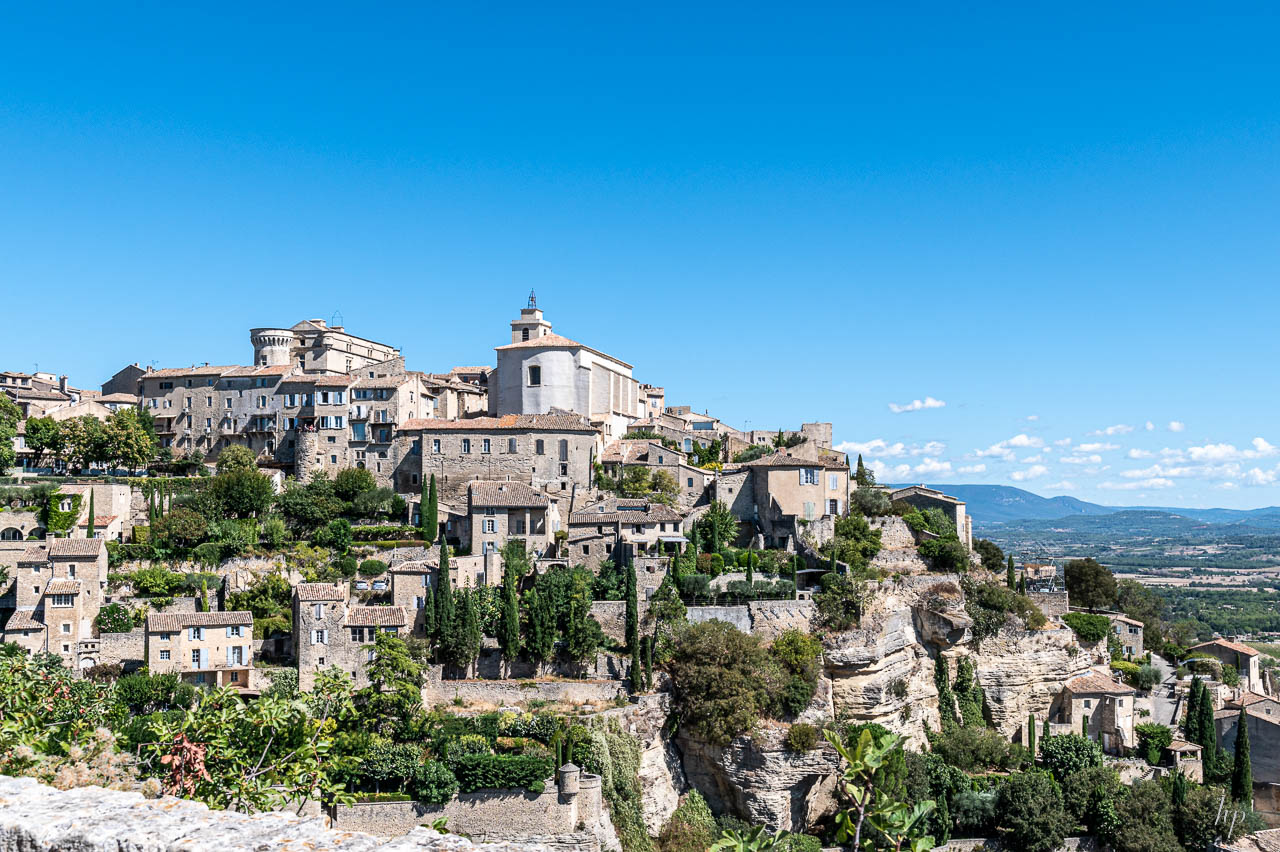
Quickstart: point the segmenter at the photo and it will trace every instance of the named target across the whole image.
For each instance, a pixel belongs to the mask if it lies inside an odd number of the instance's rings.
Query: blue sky
[[[831,419],[838,442],[866,449],[886,479],[1002,483],[1115,504],[1260,506],[1279,502],[1275,323],[1280,214],[1280,19],[1265,6],[1235,16],[1200,4],[1077,4],[1070,7],[801,4],[475,4],[367,8],[319,4],[274,11],[243,4],[180,10],[177,4],[8,8],[0,19],[0,279],[6,308],[0,348],[4,368],[54,370],[92,387],[125,363],[245,362],[249,328],[341,313],[352,331],[400,346],[415,369],[488,362],[531,287],[557,331],[634,362],[638,379],[666,386],[670,403],[690,403],[750,429]],[[929,397],[946,405],[893,412]]]

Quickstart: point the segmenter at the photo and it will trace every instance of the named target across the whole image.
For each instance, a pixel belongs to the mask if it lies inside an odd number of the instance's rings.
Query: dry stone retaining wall
[[[323,819],[305,819],[281,813],[248,815],[212,810],[200,803],[170,798],[147,800],[140,793],[86,787],[61,792],[31,779],[0,777],[0,849],[28,852],[120,852],[168,852],[179,847],[187,852],[281,852],[304,849],[314,852],[503,852],[548,852],[549,846],[528,842],[504,842],[480,845],[457,835],[443,835],[422,827],[389,842],[367,834],[329,829]]]

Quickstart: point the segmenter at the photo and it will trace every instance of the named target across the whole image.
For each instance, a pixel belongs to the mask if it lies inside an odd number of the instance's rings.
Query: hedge
[[[1070,626],[1080,641],[1088,643],[1097,642],[1107,637],[1110,630],[1110,622],[1105,616],[1078,612],[1069,612],[1063,616],[1063,622]]]
[[[522,755],[503,755],[479,754],[460,757],[453,769],[461,792],[467,793],[483,789],[502,789],[523,788],[535,790],[541,788],[543,783],[554,771],[553,759]]]
[[[410,540],[421,541],[421,530],[415,527],[407,526],[355,526],[351,529],[353,540],[360,541]]]

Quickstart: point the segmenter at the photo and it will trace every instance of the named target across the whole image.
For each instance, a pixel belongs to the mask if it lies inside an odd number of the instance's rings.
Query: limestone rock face
[[[802,830],[834,807],[833,793],[839,770],[839,757],[828,744],[799,755],[790,751],[785,746],[786,726],[762,728],[751,735],[740,736],[724,747],[703,742],[682,733],[678,739],[687,778],[706,798],[713,811],[734,813],[753,824],[763,824],[774,830]]]
[[[647,830],[653,837],[658,834],[678,805],[680,796],[687,788],[679,752],[674,741],[665,735],[665,725],[671,711],[671,693],[664,691],[642,696],[639,703],[621,711],[623,726],[638,741],[640,748],[638,777],[641,794],[641,813]],[[660,675],[659,686],[665,687],[666,675]]]
[[[1089,669],[1091,656],[1079,649],[1074,640],[1074,633],[1066,627],[1032,631],[1006,627],[997,634],[982,641],[980,649],[972,649],[972,658],[978,679],[985,693],[993,724],[1003,735],[1011,737],[1020,731],[1030,712],[1043,720],[1066,680]]]
[[[892,574],[920,574],[928,571],[928,563],[917,553],[914,535],[903,519],[897,516],[889,516],[881,518],[872,518],[867,520],[871,528],[881,530],[881,549],[869,564],[872,569],[885,571]]]

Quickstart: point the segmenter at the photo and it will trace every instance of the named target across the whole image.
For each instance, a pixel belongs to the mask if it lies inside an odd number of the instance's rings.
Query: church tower
[[[520,318],[510,323],[512,332],[511,343],[517,343],[532,340],[548,335],[551,331],[551,324],[544,320],[542,312],[537,306],[535,292],[531,290],[526,308],[522,308]]]

